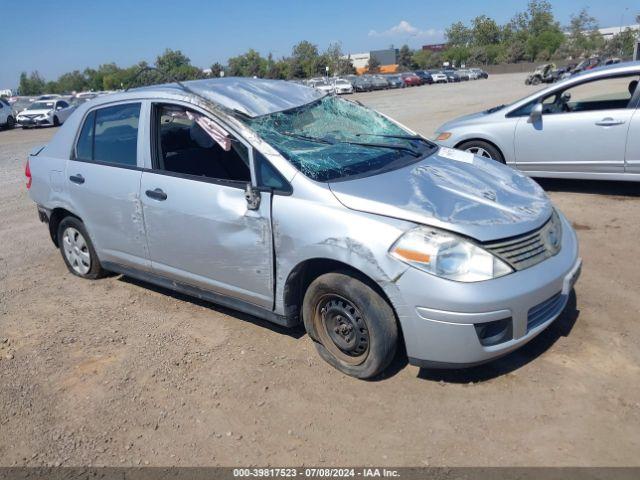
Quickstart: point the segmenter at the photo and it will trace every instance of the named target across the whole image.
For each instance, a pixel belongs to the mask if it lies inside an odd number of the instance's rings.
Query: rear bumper
[[[413,365],[432,368],[462,368],[487,362],[507,354],[527,343],[549,326],[565,309],[572,289],[580,274],[582,261],[578,256],[577,239],[569,223],[563,218],[563,248],[558,254],[534,266],[494,280],[474,283],[464,283],[447,281],[411,268],[398,280],[397,285],[408,308],[404,310],[410,315],[400,318],[409,361]]]

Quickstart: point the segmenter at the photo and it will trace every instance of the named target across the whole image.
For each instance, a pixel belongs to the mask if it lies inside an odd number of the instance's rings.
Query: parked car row
[[[346,94],[358,92],[367,92],[377,90],[403,88],[438,83],[448,83],[489,78],[487,72],[478,68],[462,69],[449,68],[445,69],[420,70],[391,74],[379,74],[351,75],[331,78],[321,77],[295,83],[301,83],[327,93]]]
[[[80,105],[100,95],[112,92],[81,92],[72,95],[44,94],[36,97],[18,96],[0,99],[0,128],[12,128],[20,125],[23,129],[44,126],[58,126],[63,124],[74,110]]]

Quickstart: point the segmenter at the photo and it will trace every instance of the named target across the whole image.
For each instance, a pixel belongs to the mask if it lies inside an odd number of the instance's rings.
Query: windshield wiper
[[[377,148],[383,148],[395,150],[399,151],[403,151],[410,154],[415,157],[418,157],[422,154],[410,148],[400,145],[395,144],[375,143],[360,142],[346,141],[341,141],[337,143],[344,144],[353,145],[366,147]]]
[[[354,135],[357,137],[364,136],[371,136],[387,138],[392,138],[408,140],[417,140],[429,145],[433,146],[432,142],[429,141],[418,135],[405,135],[397,134],[399,135],[389,134],[384,134],[362,133],[358,133]]]
[[[330,145],[335,145],[339,144],[352,145],[375,148],[383,148],[406,152],[418,158],[421,154],[410,148],[401,145],[380,143],[357,142],[349,141],[331,141],[327,139],[289,132],[282,132],[282,134],[305,141]]]
[[[305,134],[299,134],[291,132],[281,132],[282,135],[288,136],[302,140],[310,142],[326,144],[332,145],[335,143],[328,140],[322,138],[304,135]]]

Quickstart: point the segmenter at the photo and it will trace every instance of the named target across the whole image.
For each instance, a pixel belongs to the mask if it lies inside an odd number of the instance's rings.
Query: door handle
[[[75,174],[77,175],[71,175],[69,178],[70,181],[77,184],[83,184],[85,181],[84,177],[80,174]]]
[[[625,121],[620,120],[616,120],[610,117],[606,117],[608,118],[604,118],[596,123],[596,125],[601,126],[613,126],[620,125],[625,123]]]
[[[163,201],[167,199],[167,195],[161,188],[157,188],[153,190],[146,190],[146,192],[145,192],[148,197],[159,201]]]

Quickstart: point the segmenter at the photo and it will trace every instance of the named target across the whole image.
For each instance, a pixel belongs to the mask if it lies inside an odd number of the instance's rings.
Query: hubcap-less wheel
[[[66,259],[76,273],[83,275],[86,275],[89,271],[91,267],[91,258],[86,240],[78,230],[72,227],[65,228],[63,235],[63,248]]]
[[[316,330],[321,337],[323,345],[335,356],[345,362],[352,365],[359,365],[365,360],[369,351],[369,332],[365,321],[359,309],[351,302],[345,298],[334,294],[322,296],[317,304],[315,317],[317,326]]]
[[[471,147],[466,149],[466,151],[478,156],[481,156],[489,159],[493,159],[489,152],[488,152],[484,149],[480,147]]]

